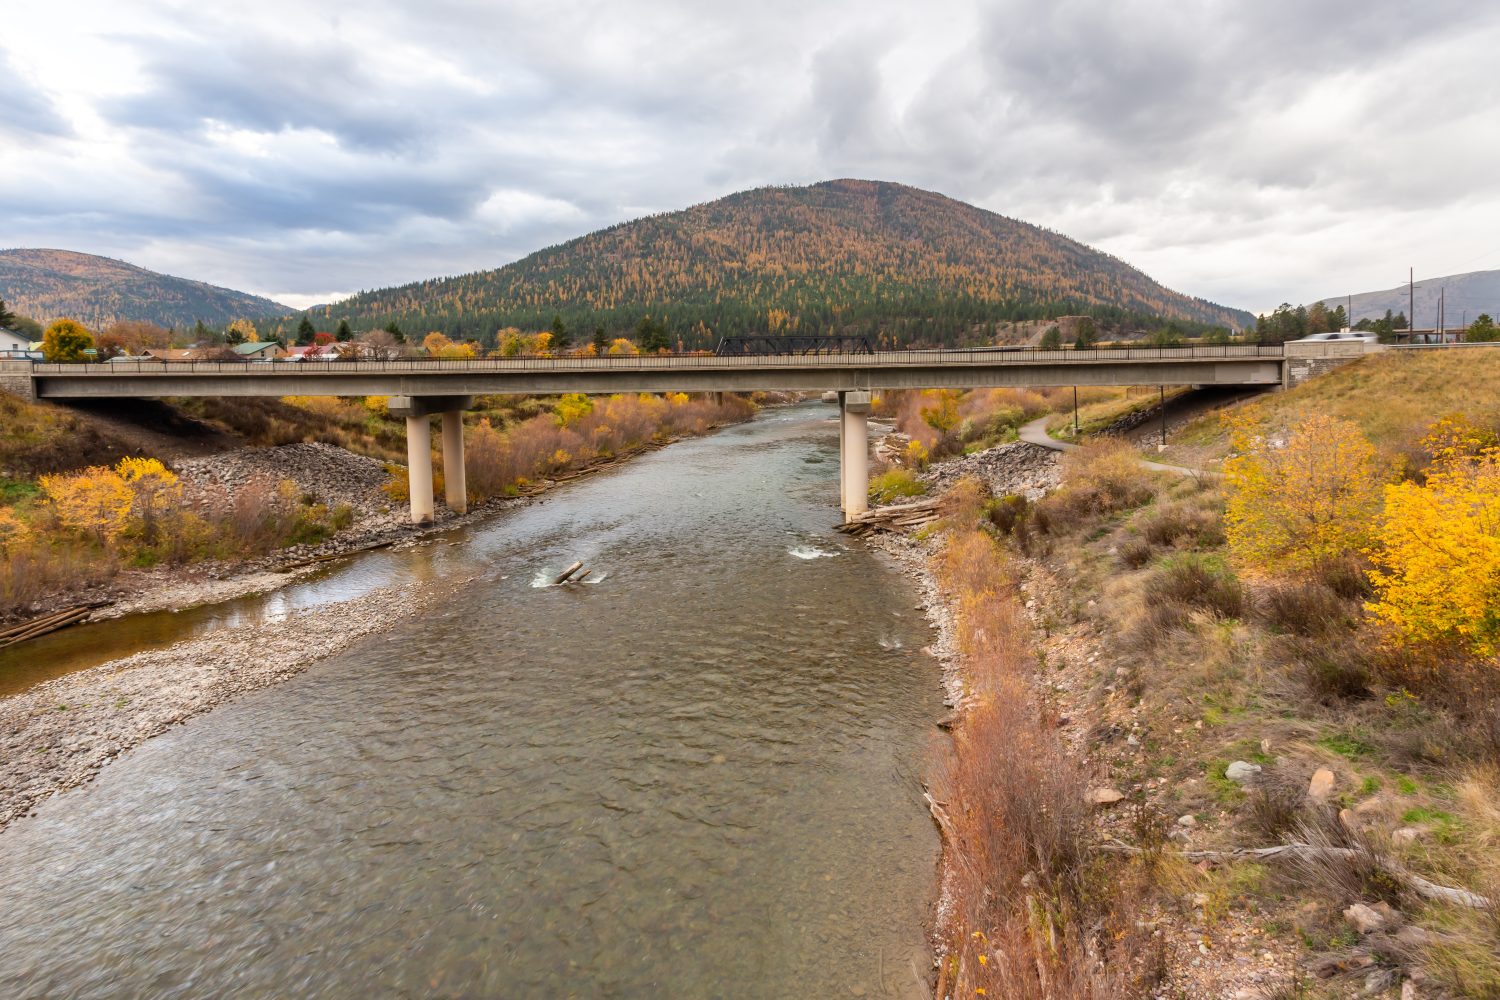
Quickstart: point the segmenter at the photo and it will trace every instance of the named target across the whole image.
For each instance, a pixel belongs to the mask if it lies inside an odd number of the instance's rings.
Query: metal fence
[[[1056,364],[1092,364],[1102,362],[1284,359],[1281,344],[1231,344],[1182,347],[1104,347],[1085,350],[993,347],[962,350],[896,351],[850,354],[720,356],[708,353],[684,354],[579,356],[519,356],[507,358],[459,359],[406,358],[385,360],[251,361],[121,361],[93,364],[30,364],[29,371],[34,376],[59,375],[107,378],[112,375],[187,374],[242,374],[250,377],[295,374],[408,374],[460,372],[497,373],[528,372],[724,370],[771,369],[945,367]]]

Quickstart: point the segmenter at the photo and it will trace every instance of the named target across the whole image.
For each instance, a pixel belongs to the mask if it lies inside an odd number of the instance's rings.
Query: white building
[[[30,357],[30,341],[28,337],[4,327],[0,327],[0,359],[25,359]]]

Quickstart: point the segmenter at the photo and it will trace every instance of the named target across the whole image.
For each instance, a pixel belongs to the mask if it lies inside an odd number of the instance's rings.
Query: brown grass
[[[940,582],[958,610],[957,628],[969,704],[951,747],[936,769],[932,789],[947,810],[947,886],[955,905],[953,920],[943,930],[950,947],[942,977],[952,996],[974,996],[979,989],[994,997],[1102,998],[1135,996],[1157,970],[1134,932],[1131,885],[1140,880],[1126,862],[1102,860],[1091,853],[1085,776],[1060,742],[1054,721],[1031,684],[1035,666],[1029,647],[1031,633],[1015,597],[1014,578],[997,543],[978,526],[983,500],[974,484],[962,484],[950,498],[948,521],[953,527],[937,568]]]

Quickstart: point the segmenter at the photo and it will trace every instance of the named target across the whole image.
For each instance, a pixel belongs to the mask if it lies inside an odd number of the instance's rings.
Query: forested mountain
[[[196,281],[157,273],[111,258],[55,249],[0,249],[0,296],[11,310],[45,324],[56,318],[69,317],[97,330],[118,321],[142,321],[175,328],[191,327],[199,321],[216,328],[240,317],[284,316],[294,311],[272,300]]]
[[[867,333],[892,346],[989,342],[998,322],[1089,313],[1111,326],[1148,330],[1157,318],[1240,329],[1251,316],[1166,289],[1126,263],[1061,235],[935,194],[892,183],[838,179],[805,187],[774,187],[751,190],[679,211],[623,223],[544,250],[498,269],[366,292],[315,312],[321,328],[344,318],[359,328],[396,322],[407,332],[437,331],[490,343],[499,328],[543,329],[558,315],[574,340],[586,339],[598,325],[612,335],[629,333],[647,315],[665,323],[670,338],[690,348],[712,345],[719,336],[769,332]]]

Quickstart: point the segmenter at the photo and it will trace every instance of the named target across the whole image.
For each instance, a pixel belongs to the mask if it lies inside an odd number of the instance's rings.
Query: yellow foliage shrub
[[[1316,414],[1306,420],[1282,443],[1242,426],[1234,430],[1235,453],[1223,465],[1228,491],[1225,519],[1226,535],[1231,552],[1240,563],[1270,571],[1305,569],[1366,547],[1380,503],[1385,471],[1372,445],[1353,422]]]
[[[1385,487],[1385,511],[1375,532],[1373,581],[1377,597],[1367,607],[1401,642],[1458,645],[1485,659],[1500,655],[1500,448],[1488,447],[1474,454],[1447,423],[1439,425],[1424,443],[1436,459],[1423,484],[1405,482]]]
[[[585,394],[579,393],[570,393],[562,396],[555,408],[554,412],[558,425],[564,427],[575,423],[592,412],[594,408],[592,400]]]
[[[363,405],[369,412],[378,416],[387,416],[389,413],[389,396],[366,396],[363,401]]]

